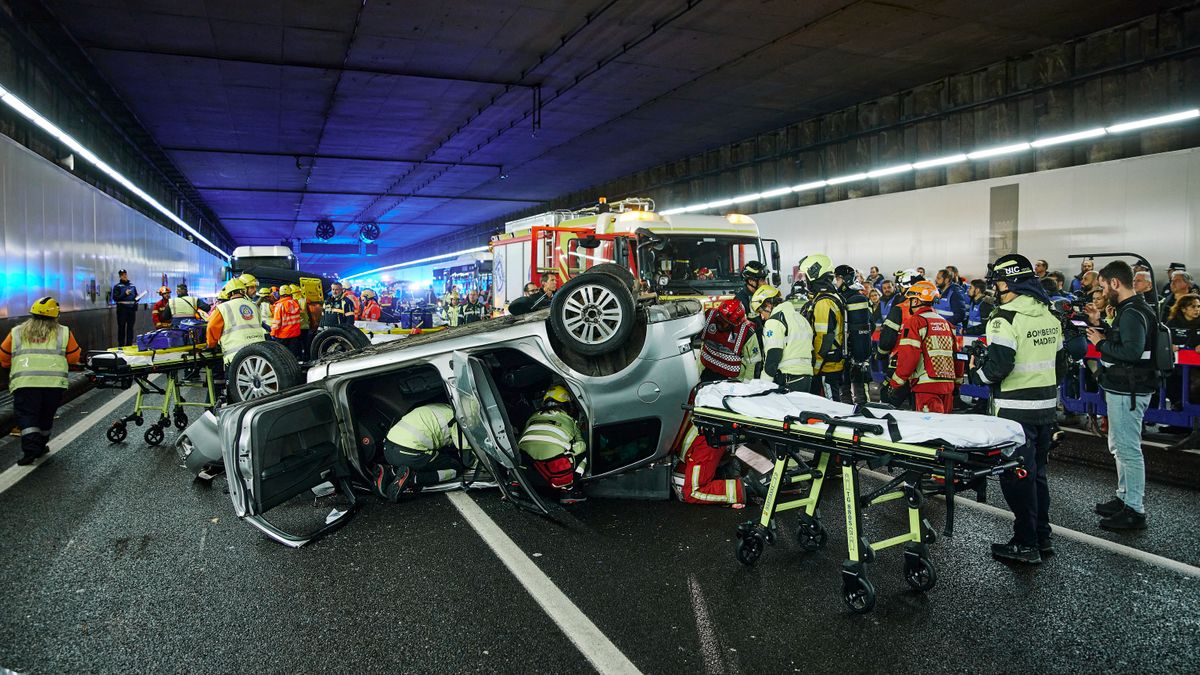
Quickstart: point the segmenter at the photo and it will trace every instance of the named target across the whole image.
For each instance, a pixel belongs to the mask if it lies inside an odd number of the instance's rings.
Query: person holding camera
[[[1133,288],[1133,273],[1129,264],[1118,260],[1107,264],[1100,272],[1100,281],[1108,306],[1114,309],[1110,327],[1104,331],[1088,327],[1087,338],[1101,354],[1100,386],[1104,390],[1108,416],[1108,446],[1116,461],[1118,480],[1115,498],[1096,505],[1095,512],[1102,517],[1100,527],[1111,530],[1143,529],[1147,526],[1144,507],[1145,473],[1141,442],[1143,418],[1152,394],[1158,387],[1158,376],[1152,360],[1153,332],[1157,324],[1156,313]],[[1099,320],[1098,311],[1091,318]]]
[[[1060,360],[1063,338],[1060,320],[1050,312],[1050,299],[1036,277],[1032,264],[1022,255],[1012,254],[998,258],[989,272],[988,279],[995,289],[998,305],[987,322],[986,335],[988,345],[983,359],[972,359],[970,378],[973,383],[990,385],[992,414],[1021,423],[1026,442],[1015,450],[1014,457],[1022,462],[1022,470],[1004,472],[1000,480],[1003,495],[1015,517],[1013,537],[1006,543],[993,543],[991,549],[994,558],[1038,565],[1044,555],[1054,554],[1049,517],[1050,496],[1047,479],[1047,462],[1056,416]]]

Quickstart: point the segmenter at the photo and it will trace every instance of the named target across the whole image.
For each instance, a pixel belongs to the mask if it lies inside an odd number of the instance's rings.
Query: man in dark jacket
[[[132,345],[134,337],[134,326],[138,304],[138,290],[129,280],[126,270],[122,269],[119,272],[119,282],[112,288],[111,297],[116,307],[118,334],[118,346],[122,347]]]
[[[750,306],[751,299],[756,289],[766,281],[768,273],[764,264],[758,261],[749,261],[744,266],[741,272],[741,276],[744,282],[743,287],[736,292],[734,297],[742,303],[747,315],[753,316]]]
[[[835,273],[840,281],[839,293],[844,301],[846,309],[847,372],[842,381],[842,400],[846,402],[861,403],[869,402],[866,386],[866,379],[870,376],[869,361],[872,355],[871,335],[874,329],[868,300],[859,288],[855,280],[856,272],[850,265],[840,265],[835,268]]]

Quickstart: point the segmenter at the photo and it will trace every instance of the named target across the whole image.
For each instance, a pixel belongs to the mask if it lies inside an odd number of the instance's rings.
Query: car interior
[[[420,364],[409,367],[355,380],[348,387],[349,413],[354,428],[360,466],[368,468],[382,461],[382,445],[392,425],[411,410],[425,404],[451,402],[441,375],[433,365]]]

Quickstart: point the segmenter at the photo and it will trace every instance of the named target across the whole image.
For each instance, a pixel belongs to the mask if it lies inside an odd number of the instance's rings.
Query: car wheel
[[[265,341],[245,346],[238,350],[229,365],[227,373],[228,399],[230,403],[237,403],[267,396],[301,384],[302,380],[299,364],[289,350],[278,343]]]
[[[634,328],[635,314],[635,302],[627,286],[615,276],[607,273],[583,274],[570,280],[553,296],[550,315],[551,327],[558,338],[570,349],[583,355],[592,356],[606,354],[617,350],[627,341]]]
[[[636,297],[639,293],[639,283],[630,271],[624,267],[616,263],[602,263],[593,266],[587,269],[583,274],[602,273],[607,274],[616,278],[629,289],[630,293]]]
[[[357,351],[370,345],[370,340],[360,329],[341,326],[320,328],[311,340],[309,351],[310,359],[314,361],[331,354]]]

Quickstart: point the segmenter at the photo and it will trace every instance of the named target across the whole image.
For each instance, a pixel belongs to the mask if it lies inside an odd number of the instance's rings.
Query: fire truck
[[[742,286],[741,269],[748,261],[759,260],[771,270],[779,270],[779,250],[777,241],[761,239],[757,224],[748,216],[736,213],[723,216],[686,214],[665,216],[655,212],[653,199],[629,198],[609,204],[602,197],[597,205],[584,209],[553,211],[508,222],[505,233],[493,237],[490,244],[493,261],[494,309],[501,312],[512,300],[521,297],[526,283],[542,284],[543,275],[556,274],[561,283],[600,263],[616,264],[628,270],[639,282],[643,291],[657,294],[662,299],[696,298],[711,306],[731,296]],[[773,283],[779,284],[778,272],[772,272]]]

